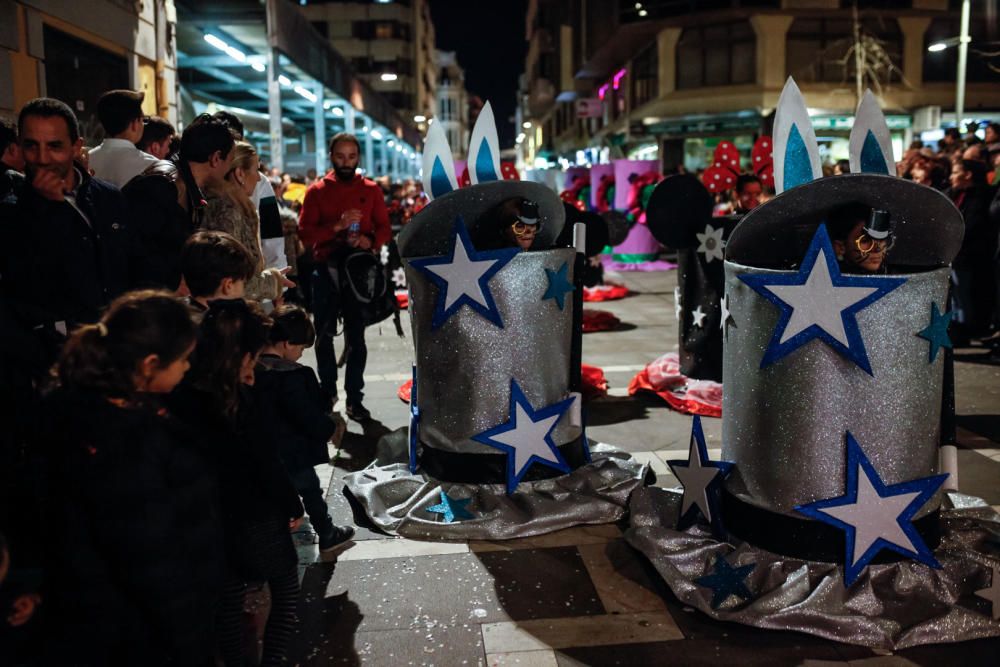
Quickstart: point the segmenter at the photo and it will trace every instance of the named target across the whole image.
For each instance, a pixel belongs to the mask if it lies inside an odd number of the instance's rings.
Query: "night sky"
[[[446,51],[456,51],[459,63],[465,70],[467,91],[471,94],[491,102],[497,122],[501,149],[514,146],[515,134],[513,124],[509,119],[513,116],[516,104],[517,79],[523,70],[527,44],[524,38],[527,0],[491,0],[471,3],[467,0],[429,0],[436,33],[437,48]]]

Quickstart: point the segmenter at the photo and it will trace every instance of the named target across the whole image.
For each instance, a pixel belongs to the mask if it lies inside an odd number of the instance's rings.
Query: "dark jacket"
[[[76,196],[77,209],[68,201],[57,202],[43,198],[27,182],[0,202],[0,273],[3,277],[3,290],[13,311],[30,327],[62,321],[72,324],[96,321],[102,308],[117,296],[131,287],[137,258],[126,200],[115,186],[87,175],[83,169],[77,169],[81,179]]]
[[[327,444],[336,429],[335,423],[328,414],[329,401],[321,389],[313,369],[274,355],[261,355],[255,374],[254,393],[266,435],[272,442],[277,444],[279,456],[290,473],[329,462]]]
[[[264,435],[264,429],[249,389],[241,388],[240,408],[235,421],[226,417],[211,395],[184,381],[169,397],[168,402],[173,413],[199,431],[213,449],[222,495],[222,509],[226,524],[227,548],[232,556],[240,551],[238,525],[281,519],[285,521],[303,516],[303,509],[297,493],[281,463],[274,443]],[[230,542],[231,529],[238,529],[231,533],[238,538]]]
[[[987,186],[975,186],[959,192],[951,190],[947,194],[961,211],[965,225],[965,231],[960,251],[953,261],[953,267],[962,270],[969,270],[978,264],[991,260],[997,251],[997,227],[1000,222],[991,223],[989,209],[993,193]]]
[[[135,228],[143,256],[143,269],[140,276],[143,285],[175,290],[180,282],[180,254],[184,243],[200,226],[206,202],[185,161],[172,162],[163,160],[154,164],[126,184],[122,190],[135,215]],[[181,206],[180,201],[184,201],[187,206]]]
[[[50,458],[49,563],[45,606],[52,622],[51,648],[56,652],[65,647],[67,664],[194,665],[212,654],[214,608],[224,572],[224,554],[216,478],[195,434],[163,411],[152,408],[120,408],[96,394],[58,390],[46,399],[47,437]]]

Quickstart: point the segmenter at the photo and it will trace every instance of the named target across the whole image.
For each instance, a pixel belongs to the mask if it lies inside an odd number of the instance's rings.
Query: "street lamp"
[[[970,7],[970,0],[963,0],[960,24],[960,36],[940,41],[928,46],[928,51],[934,53],[943,51],[951,46],[959,46],[958,56],[955,111],[956,125],[960,132],[964,114],[967,62],[968,46],[971,40],[969,33]]]

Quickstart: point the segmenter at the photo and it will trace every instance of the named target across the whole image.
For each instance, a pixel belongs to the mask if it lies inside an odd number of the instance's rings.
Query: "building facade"
[[[524,166],[595,162],[612,157],[658,158],[667,171],[682,165],[692,171],[706,166],[717,142],[727,138],[747,153],[755,137],[770,132],[774,108],[787,76],[793,76],[803,91],[826,161],[846,157],[846,143],[858,97],[856,46],[863,46],[861,88],[873,87],[883,105],[898,153],[915,137],[932,137],[944,126],[955,125],[956,48],[930,53],[929,44],[958,38],[960,1],[942,0],[705,0],[690,12],[691,3],[668,0],[645,2],[596,2],[592,0],[530,0],[527,19],[528,53],[520,92],[519,119],[525,129],[517,150]],[[995,119],[1000,113],[1000,75],[971,52],[967,70],[965,120]],[[973,3],[972,44],[990,41],[983,3]]]
[[[300,4],[299,9],[313,25],[373,88],[391,102],[400,113],[410,118],[422,116],[428,118],[434,115],[437,70],[434,28],[427,0],[394,0],[381,2],[358,0],[310,0]]]
[[[462,160],[466,158],[469,136],[469,98],[465,88],[464,71],[458,63],[455,52],[437,51],[438,80],[435,122],[441,123],[455,159]]]
[[[94,112],[98,96],[108,89],[127,88],[145,91],[143,107],[147,114],[160,116],[177,123],[176,51],[175,42],[176,13],[173,0],[150,0],[139,2],[124,0],[90,0],[86,2],[68,2],[56,0],[7,0],[0,3],[0,114],[13,115],[24,103],[38,96],[50,96],[67,102],[77,112],[86,144],[93,145],[102,139],[102,130]]]

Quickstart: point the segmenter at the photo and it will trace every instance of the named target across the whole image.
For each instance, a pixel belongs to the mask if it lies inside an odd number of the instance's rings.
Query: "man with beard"
[[[392,234],[382,190],[375,182],[356,173],[359,165],[360,145],[356,136],[341,132],[332,138],[329,148],[333,171],[311,185],[306,192],[299,218],[300,239],[311,251],[318,267],[313,279],[313,308],[317,333],[316,352],[320,381],[333,406],[337,399],[337,364],[333,342],[338,317],[342,317],[346,349],[346,372],[347,416],[362,423],[370,418],[370,412],[362,405],[364,381],[363,377],[367,354],[364,332],[365,326],[360,310],[350,297],[343,270],[344,260],[350,255],[359,251],[373,253],[390,240]]]

